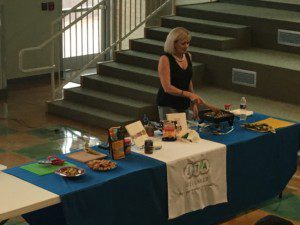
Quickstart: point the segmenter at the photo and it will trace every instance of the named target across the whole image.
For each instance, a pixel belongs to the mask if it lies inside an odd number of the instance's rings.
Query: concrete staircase
[[[143,114],[147,114],[151,119],[157,119],[157,109],[155,105],[155,98],[159,82],[157,67],[159,55],[163,53],[163,45],[167,34],[174,27],[182,26],[192,31],[192,39],[189,51],[192,53],[194,74],[193,82],[196,87],[206,84],[229,89],[250,94],[258,95],[289,102],[300,103],[300,47],[282,45],[277,43],[277,29],[300,31],[300,12],[276,9],[275,6],[288,7],[289,3],[273,4],[271,8],[265,7],[266,1],[246,1],[222,0],[221,2],[184,6],[178,7],[175,16],[161,17],[161,27],[149,27],[145,29],[145,38],[130,40],[130,50],[116,52],[114,62],[99,63],[98,68],[99,74],[82,77],[81,87],[65,90],[65,99],[48,103],[48,112],[54,114],[105,128],[118,125],[124,125],[137,120],[141,118]],[[256,72],[256,86],[246,86],[232,82],[232,68]]]
[[[231,4],[224,1],[210,4],[202,4],[179,7],[177,11],[178,16],[190,17],[196,19],[201,19],[230,23],[235,23],[251,27],[251,47],[242,49],[234,49],[227,51],[217,51],[205,48],[190,48],[193,53],[194,60],[203,62],[206,66],[206,71],[204,79],[204,83],[211,85],[236,91],[248,94],[263,96],[277,100],[299,104],[300,100],[300,48],[296,46],[280,44],[278,42],[278,29],[300,32],[300,12],[262,7],[260,1],[253,1],[251,6],[245,5],[243,0],[231,0]],[[240,85],[232,82],[232,76],[233,68],[254,72],[256,73],[256,86],[252,87],[244,85]],[[300,36],[296,37],[292,37],[300,43]],[[289,6],[291,5],[281,2],[280,6],[284,5]]]

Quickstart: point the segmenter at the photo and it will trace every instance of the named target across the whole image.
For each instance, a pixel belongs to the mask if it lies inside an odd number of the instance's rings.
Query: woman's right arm
[[[164,55],[160,57],[158,67],[158,72],[161,84],[165,92],[172,95],[177,96],[185,97],[190,99],[190,100],[200,104],[202,103],[202,101],[201,97],[192,92],[184,90],[182,90],[172,85],[170,79],[170,67],[169,60],[167,56]]]

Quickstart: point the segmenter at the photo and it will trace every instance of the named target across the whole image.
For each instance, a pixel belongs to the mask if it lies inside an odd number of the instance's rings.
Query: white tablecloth
[[[161,161],[165,162],[167,166],[168,194],[168,199],[169,219],[172,219],[189,212],[201,209],[207,206],[227,202],[226,162],[226,146],[218,143],[205,140],[202,140],[198,143],[168,142],[163,142],[161,150],[155,150],[153,154],[147,154],[147,156]],[[137,150],[138,153],[144,154],[144,152]]]

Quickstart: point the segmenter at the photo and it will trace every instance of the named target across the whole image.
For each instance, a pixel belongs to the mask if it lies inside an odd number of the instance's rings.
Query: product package
[[[110,149],[110,153],[112,158],[116,160],[120,159],[125,158],[124,147],[124,139],[125,133],[124,129],[121,128],[123,127],[112,127],[108,129],[108,137]]]

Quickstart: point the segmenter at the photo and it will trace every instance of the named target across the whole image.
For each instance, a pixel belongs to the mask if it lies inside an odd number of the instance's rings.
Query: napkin
[[[281,120],[272,118],[267,118],[267,119],[255,122],[257,124],[266,124],[270,126],[275,129],[281,128],[293,125],[294,123]]]
[[[237,109],[229,111],[234,114],[236,116],[240,116],[241,114],[241,109]],[[253,111],[245,110],[246,116],[251,116],[253,113]]]

